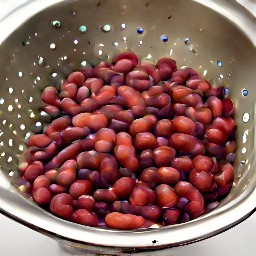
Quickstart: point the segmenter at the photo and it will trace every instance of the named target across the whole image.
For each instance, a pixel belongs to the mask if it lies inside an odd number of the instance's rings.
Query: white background
[[[256,212],[244,222],[229,230],[212,238],[190,245],[171,249],[168,254],[171,256],[214,256],[218,255],[225,256],[255,256],[256,254],[255,250],[256,238]],[[13,221],[0,214],[0,256],[60,256],[68,255],[61,251],[57,243],[53,240]],[[0,0],[0,18],[20,4],[26,2],[25,0]],[[256,14],[256,0],[239,0],[239,2],[248,4],[249,10],[255,14]]]

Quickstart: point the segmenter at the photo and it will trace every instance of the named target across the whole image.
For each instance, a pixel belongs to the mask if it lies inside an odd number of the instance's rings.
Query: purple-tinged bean
[[[221,100],[215,96],[210,96],[212,97],[209,97],[205,103],[205,107],[209,107],[211,110],[214,118],[219,117],[223,114],[223,104]]]
[[[53,106],[58,107],[60,106],[60,99],[59,94],[56,88],[57,87],[52,86],[48,86],[50,87],[47,87],[43,90],[42,95],[42,100],[46,103]]]
[[[78,89],[76,84],[72,83],[65,83],[63,84],[62,84],[61,88],[60,97],[63,98],[69,98],[73,100],[77,99],[76,98],[77,93]]]
[[[90,129],[87,127],[83,128],[79,127],[69,127],[62,131],[62,137],[64,142],[69,143],[70,143],[79,139],[81,139],[89,135],[90,133]]]
[[[79,209],[75,211],[74,212],[72,215],[72,220],[77,223],[80,224],[88,226],[96,227],[98,225],[98,221],[97,216],[95,213],[90,212],[85,209]]]
[[[126,198],[130,196],[135,186],[136,182],[135,180],[129,177],[122,177],[116,181],[113,186],[113,191],[118,197],[119,198]]]
[[[83,73],[79,72],[80,71],[76,71],[72,73],[68,76],[67,81],[70,83],[74,83],[78,86],[80,87],[81,86],[84,84],[85,77],[84,77]]]
[[[104,81],[102,79],[96,78],[90,78],[85,81],[84,86],[87,87],[92,94],[97,94],[100,90],[100,89],[104,87]]]
[[[24,172],[24,178],[28,181],[33,181],[39,176],[43,174],[44,167],[42,163],[43,162],[37,161],[36,161],[32,163],[27,166]]]
[[[184,116],[178,116],[180,117],[175,117],[172,122],[174,130],[179,133],[190,134],[188,135],[193,135],[195,134],[196,126],[194,122],[190,119]]]
[[[83,195],[89,195],[92,187],[91,183],[87,180],[77,180],[73,183],[72,183],[69,189],[69,194],[75,199],[76,199]]]
[[[171,120],[167,119],[162,119],[158,121],[154,129],[154,132],[156,136],[161,137],[169,138],[174,132],[174,126]]]
[[[175,206],[177,204],[178,200],[178,196],[173,188],[166,184],[162,184],[158,186],[157,186],[155,190],[156,198],[157,205],[162,208],[166,207],[170,208]]]
[[[163,213],[163,221],[165,225],[172,225],[177,223],[179,218],[181,214],[181,210],[179,209],[173,208],[171,209],[165,209]]]
[[[173,72],[177,70],[176,63],[176,61],[172,59],[168,58],[160,58],[157,62],[156,66],[158,69],[161,80],[167,80],[171,78],[172,76]]]
[[[44,148],[50,145],[53,141],[51,138],[44,134],[37,134],[30,136],[30,137],[28,141],[28,144],[30,147],[33,146],[40,148]]]
[[[94,209],[95,205],[95,201],[93,197],[89,195],[83,195],[79,197],[76,202],[76,207],[80,209],[85,209],[89,211],[90,212],[92,212]]]
[[[81,103],[82,101],[86,99],[90,96],[90,92],[89,88],[85,86],[81,86],[78,90],[76,96],[77,97],[75,99],[77,103]]]
[[[133,190],[132,194],[130,195],[129,200],[130,204],[134,205],[135,206],[144,206],[150,204],[154,204],[155,200],[155,192],[151,189],[149,185],[145,183],[137,183]]]
[[[190,173],[189,180],[193,186],[194,185],[200,192],[207,192],[211,190],[213,182],[213,176],[211,173],[203,171],[198,171],[197,169],[193,169]]]
[[[49,188],[52,193],[54,194],[58,194],[63,193],[68,191],[66,190],[68,190],[66,186],[61,185],[57,184],[51,184]]]
[[[176,152],[172,147],[163,146],[156,148],[153,152],[153,156],[154,162],[157,167],[168,166],[170,165],[176,154]]]
[[[205,147],[206,151],[209,156],[216,157],[218,159],[222,158],[223,156],[225,147],[224,146],[209,142],[208,141],[205,145]]]
[[[191,171],[193,167],[192,160],[187,156],[180,156],[182,157],[175,158],[172,160],[171,165],[174,168],[180,171],[181,172],[189,172]]]

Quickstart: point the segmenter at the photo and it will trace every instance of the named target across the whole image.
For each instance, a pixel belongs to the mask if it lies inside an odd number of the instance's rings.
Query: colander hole
[[[11,87],[10,86],[8,90],[11,95],[13,92],[13,88]]]
[[[84,25],[82,25],[79,27],[79,31],[82,33],[86,33],[87,29],[88,28]]]
[[[54,50],[56,48],[56,44],[55,43],[51,43],[50,45],[50,49]]]
[[[138,27],[137,29],[137,33],[140,34],[142,34],[144,31],[142,27]]]
[[[243,147],[241,151],[243,155],[244,154],[248,151],[247,150],[246,147]]]
[[[250,117],[249,113],[244,113],[243,118],[243,122],[246,123],[249,121]]]
[[[7,160],[8,164],[9,163],[13,160],[11,156],[9,156]]]
[[[25,128],[26,128],[24,124],[21,124],[20,126],[20,130],[25,130]]]
[[[161,35],[161,37],[160,37],[163,42],[168,42],[168,36],[166,35]]]
[[[13,177],[14,173],[13,171],[10,171],[9,174],[10,177]]]
[[[108,24],[107,24],[103,26],[102,29],[104,32],[110,32],[111,28],[112,27]]]
[[[126,28],[126,24],[124,23],[121,24],[121,29],[125,30],[124,29]]]
[[[20,71],[19,73],[18,71],[18,77],[22,77],[23,75],[24,74]]]
[[[114,42],[113,44],[114,46],[118,46],[118,42]]]
[[[4,104],[4,99],[2,98],[0,98],[0,104]]]
[[[9,146],[12,147],[13,145],[13,139],[9,139]]]
[[[24,146],[23,145],[19,145],[19,150],[22,151],[24,150]]]
[[[240,163],[243,165],[248,161],[246,160],[242,160]]]
[[[222,67],[223,64],[222,61],[218,60],[217,62],[217,66],[220,67]]]
[[[8,111],[11,111],[9,112],[13,111],[13,106],[11,105],[8,106]]]
[[[76,45],[78,44],[78,40],[76,39],[72,42]]]
[[[184,43],[186,44],[189,44],[190,42],[190,37],[189,39],[188,37],[184,39]]]
[[[248,97],[248,90],[247,89],[243,89],[242,91],[242,95],[246,97],[247,95]]]
[[[61,26],[61,22],[57,20],[55,20],[51,22],[52,26],[54,26],[56,28],[60,28]]]
[[[228,96],[229,94],[229,88],[225,88],[225,96]]]

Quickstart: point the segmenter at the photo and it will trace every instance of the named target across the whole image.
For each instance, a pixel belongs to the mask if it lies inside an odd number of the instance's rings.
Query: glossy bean
[[[136,135],[133,141],[134,147],[139,150],[150,149],[154,148],[156,144],[156,139],[154,135],[152,133],[148,132],[144,132]]]
[[[198,90],[203,93],[207,92],[211,87],[210,83],[206,80],[195,79],[193,80],[189,80],[186,82],[186,86],[189,88],[193,89],[194,90]]]
[[[48,189],[50,188],[42,187],[40,188],[36,189],[38,190],[33,190],[32,193],[33,200],[38,204],[41,205],[47,205],[51,202],[52,198],[52,194],[50,190]]]
[[[85,86],[81,86],[78,90],[76,96],[77,97],[75,99],[77,103],[81,103],[82,101],[86,99],[90,96],[90,92],[89,88]]]
[[[135,89],[137,91],[142,92],[147,90],[153,85],[152,81],[149,80],[149,75],[142,69],[137,68],[137,69],[132,71],[127,74],[126,79],[126,84],[131,87]]]
[[[63,98],[69,98],[73,100],[77,99],[76,98],[78,89],[76,84],[72,83],[63,83],[61,87],[60,97]]]
[[[63,117],[58,118],[52,121],[51,124],[46,127],[45,132],[48,136],[54,134],[56,132],[60,132],[66,129],[71,123],[71,118],[67,116],[63,116]]]
[[[224,146],[209,142],[208,141],[205,145],[205,147],[207,154],[213,157],[216,157],[218,159],[222,157],[223,156],[225,147]]]
[[[24,172],[24,178],[28,181],[34,181],[38,176],[42,175],[44,171],[44,167],[42,163],[43,162],[37,161],[34,162],[27,166]]]
[[[76,170],[71,168],[66,168],[68,169],[64,169],[59,172],[58,173],[56,177],[57,184],[64,186],[69,186],[76,181]]]
[[[174,71],[176,71],[177,67],[176,66],[176,61],[172,59],[168,58],[162,58],[158,60],[156,66],[158,69],[161,80],[166,80],[170,79]]]
[[[90,212],[85,209],[79,209],[75,211],[74,212],[72,215],[72,220],[77,223],[80,224],[88,226],[96,227],[98,225],[98,221],[97,216],[95,213]]]
[[[86,80],[84,84],[86,88],[87,87],[91,93],[95,95],[96,94],[100,91],[101,87],[102,89],[104,85],[104,81],[102,79],[96,78],[90,78]],[[86,98],[88,98],[87,96]]]
[[[53,141],[50,137],[44,134],[37,134],[30,136],[30,137],[28,141],[28,144],[29,146],[33,146],[41,148],[44,148],[50,145]]]
[[[89,195],[83,195],[79,197],[76,202],[76,207],[80,209],[85,209],[89,211],[90,212],[92,212],[94,209],[95,205],[95,201],[93,197]]]
[[[95,170],[99,170],[101,161],[101,154],[97,152],[92,150],[92,151],[83,152],[78,155],[77,158],[78,169],[86,168]]]
[[[227,98],[226,98],[222,100],[223,108],[223,115],[226,117],[233,117],[235,112],[234,107],[233,101],[231,99]]]
[[[170,165],[175,156],[176,152],[172,147],[163,146],[156,148],[153,152],[153,156],[154,162],[157,167],[166,166]]]
[[[190,172],[192,170],[193,166],[192,161],[189,157],[185,156],[180,156],[182,157],[175,158],[172,160],[171,165],[174,168],[180,171],[185,172]]]
[[[173,185],[177,183],[181,178],[181,176],[180,172],[176,169],[172,167],[160,167],[156,172],[156,179],[155,177],[156,183],[161,184],[166,184]]]
[[[200,171],[209,172],[212,170],[214,164],[213,160],[209,157],[207,156],[199,155],[197,156],[192,160],[193,166],[196,170],[200,172]]]
[[[173,188],[166,184],[162,184],[158,186],[157,186],[155,190],[156,198],[157,205],[162,208],[164,207],[168,207],[169,208],[173,207],[177,204],[178,200],[178,197],[176,193]]]
[[[172,121],[168,119],[162,119],[158,121],[154,129],[154,132],[156,136],[161,137],[169,138],[174,132],[174,126]]]
[[[213,176],[211,173],[203,171],[198,171],[197,169],[193,169],[190,173],[189,180],[193,186],[194,185],[200,192],[207,192],[211,190],[213,183]]]
[[[63,111],[68,114],[72,116],[74,116],[82,112],[83,112],[83,108],[73,100],[69,98],[65,98],[61,100],[60,106],[62,110]]]
[[[84,82],[85,78],[82,72],[76,71],[72,73],[68,76],[67,80],[69,83],[73,83],[80,87],[81,86],[85,83]]]
[[[62,185],[56,184],[51,184],[49,188],[52,193],[54,194],[58,194],[63,193],[68,191],[67,187]]]
[[[113,191],[118,197],[119,198],[126,198],[130,196],[135,186],[136,182],[135,180],[129,177],[122,177],[116,181],[113,186]]]
[[[76,199],[83,195],[89,195],[90,192],[92,187],[91,183],[87,180],[77,180],[73,183],[72,183],[69,189],[69,194],[75,199]]]
[[[132,193],[129,199],[130,204],[134,205],[135,206],[144,206],[150,204],[154,204],[155,200],[155,192],[146,184],[137,184],[134,188]]]
[[[181,214],[181,210],[180,209],[172,208],[173,209],[168,209],[164,210],[163,215],[163,221],[165,225],[172,225],[177,223]]]
[[[42,97],[41,95],[43,101],[48,104],[53,106],[58,107],[60,106],[60,99],[59,94],[56,88],[57,87],[52,86],[48,86],[50,87],[47,87],[43,90],[42,95]]]
[[[227,186],[229,183],[233,182],[234,176],[234,171],[233,166],[229,163],[225,163],[221,168],[221,172],[218,174],[214,175],[214,180],[217,185],[222,188]]]
[[[179,133],[190,134],[188,135],[193,135],[195,134],[196,126],[194,122],[190,119],[184,116],[178,116],[180,117],[175,117],[172,122],[174,130]]]
[[[205,104],[205,106],[210,108],[212,112],[214,118],[219,117],[222,115],[223,111],[223,105],[221,100],[215,96],[212,96],[208,98]]]
[[[116,194],[115,194],[113,190],[105,189],[97,189],[93,194],[93,199],[94,197],[95,201],[100,202],[112,203],[116,201],[118,198]]]

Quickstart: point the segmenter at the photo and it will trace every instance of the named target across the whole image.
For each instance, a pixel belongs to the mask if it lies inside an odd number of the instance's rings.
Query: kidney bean
[[[155,65],[151,62],[147,60],[142,60],[140,66],[138,66],[142,69],[153,79],[154,83],[156,83],[160,82],[161,78],[160,77],[159,72],[160,71],[156,70]]]
[[[213,167],[214,163],[212,159],[210,157],[201,155],[199,155],[195,157],[192,161],[193,165],[196,170],[200,172],[202,171],[206,172],[210,172]]]
[[[221,86],[220,86],[216,88],[212,88],[205,93],[206,97],[216,96],[218,98],[222,100],[224,98],[225,94],[225,87]]]
[[[46,103],[50,105],[54,106],[58,108],[60,105],[60,99],[59,94],[56,88],[57,87],[52,86],[48,86],[50,87],[47,87],[43,90],[42,95],[42,100]]]
[[[158,184],[172,184],[172,185],[177,183],[181,178],[181,176],[180,172],[176,169],[172,167],[161,167],[156,171],[156,175],[155,182]]]
[[[184,210],[190,215],[194,218],[196,218],[202,214],[203,214],[205,210],[204,201],[202,194],[190,183],[185,181],[179,181],[174,187],[175,190],[178,195],[178,196],[186,198],[189,202],[185,205]]]
[[[75,100],[76,100],[77,103],[80,103],[86,99],[90,96],[90,92],[89,88],[85,86],[81,86],[78,90],[76,96]]]
[[[196,169],[193,169],[190,173],[189,180],[193,186],[194,185],[200,192],[207,192],[211,190],[213,182],[213,176],[211,173],[203,171],[200,171]]]
[[[77,157],[77,159],[78,169],[87,168],[97,170],[99,170],[101,161],[101,154],[97,152],[92,150],[93,151],[84,152],[80,153]]]
[[[50,179],[47,177],[43,175],[38,176],[36,179],[35,179],[33,183],[32,190],[35,191],[41,188],[49,188],[49,187],[51,183]]]
[[[61,112],[59,108],[51,105],[45,104],[47,105],[43,108],[44,112],[45,112],[52,118],[56,118],[60,116]]]
[[[63,116],[63,117],[58,118],[54,120],[53,120],[51,124],[47,126],[44,132],[45,134],[49,136],[57,132],[60,132],[66,129],[71,123],[71,118],[67,116]]]
[[[154,84],[152,83],[154,82],[150,81],[149,76],[143,69],[136,68],[136,70],[134,70],[128,73],[126,77],[126,84],[131,87],[135,89],[137,91],[142,92],[147,90]]]
[[[140,153],[139,158],[139,164],[141,168],[147,168],[153,165],[153,151],[151,149],[148,149],[144,150]]]
[[[193,90],[184,86],[180,85],[175,85],[170,88],[170,92],[169,92],[172,97],[172,99],[176,102],[184,104],[186,103],[181,102],[182,100],[183,99],[188,96],[192,94],[193,92]]]
[[[231,117],[234,116],[234,108],[233,101],[231,99],[227,98],[226,98],[222,100],[223,108],[223,115],[227,117]]]
[[[116,181],[113,186],[113,191],[118,198],[125,198],[129,197],[132,193],[135,186],[136,182],[135,180],[129,177],[122,177]]]
[[[170,165],[172,160],[174,159],[176,152],[173,148],[165,146],[163,146],[156,148],[153,152],[153,157],[155,165],[159,167],[163,166],[167,166]]]
[[[186,82],[186,86],[194,90],[198,90],[202,92],[203,93],[205,93],[210,90],[211,86],[209,82],[205,80],[195,79],[193,80],[189,80]]]
[[[110,211],[110,204],[105,202],[96,202],[95,205],[94,213],[95,212],[97,216],[101,217],[105,217]]]
[[[128,59],[122,59],[115,63],[115,64],[112,68],[112,70],[125,74],[129,73],[134,67],[132,61]]]
[[[69,83],[73,83],[80,87],[81,86],[85,83],[84,82],[85,78],[82,72],[76,71],[72,73],[68,76],[67,80]]]
[[[223,187],[219,187],[217,190],[218,199],[220,200],[222,199],[229,194],[232,188],[232,182],[228,184],[226,185],[228,186]]]
[[[97,94],[104,85],[104,81],[102,79],[96,78],[90,78],[86,80],[84,84],[86,88],[87,87],[90,90],[92,94]]]
[[[35,190],[33,188],[32,193],[33,200],[38,204],[41,205],[46,205],[50,203],[52,199],[52,194],[49,189],[50,188],[43,187],[41,187]]]
[[[154,107],[146,107],[146,114],[151,114],[157,116],[159,116],[160,110],[158,108]]]
[[[85,99],[80,103],[82,111],[80,112],[88,112],[90,113],[96,111],[98,109],[99,105],[95,99],[95,97],[90,97],[92,98],[87,98]]]
[[[196,125],[195,124],[192,120],[184,116],[180,116],[175,118],[174,118],[172,122],[173,124],[174,130],[179,133],[181,133],[193,135],[195,134]]]
[[[78,177],[79,179],[83,179],[87,180],[91,183],[94,188],[98,186],[99,181],[100,177],[100,175],[98,171],[94,171],[87,169],[80,169],[78,172]]]
[[[37,134],[30,136],[30,137],[28,141],[28,145],[30,146],[34,146],[40,148],[44,148],[50,145],[53,141],[51,138],[44,134]]]
[[[229,183],[233,182],[234,176],[234,171],[233,166],[229,163],[225,163],[221,168],[221,172],[218,174],[214,175],[214,181],[218,186],[222,188],[227,186]]]
[[[27,166],[24,172],[24,178],[28,181],[33,181],[39,176],[43,174],[44,167],[42,163],[43,162],[37,161],[36,161],[32,163]]]
[[[83,209],[79,209],[75,211],[74,212],[72,215],[72,220],[77,223],[80,224],[88,226],[96,227],[98,225],[98,221],[97,216],[96,214],[88,211],[89,210]]]
[[[81,146],[84,151],[88,151],[93,149],[96,141],[95,136],[95,134],[89,134],[86,138],[79,141],[79,142]]]
[[[213,124],[212,125],[218,128],[225,130],[225,131],[229,136],[232,133],[235,128],[235,124],[233,119],[229,117],[217,117],[217,118],[213,120]]]
[[[95,97],[96,102],[100,105],[103,105],[107,104],[115,97],[116,93],[116,88],[112,86],[104,85],[106,86],[103,86]]]
[[[62,137],[64,142],[70,143],[77,140],[87,136],[90,134],[90,129],[87,127],[83,128],[79,127],[69,127],[62,131]]]
[[[114,229],[125,230],[129,230],[141,228],[144,224],[145,223],[145,219],[143,217],[130,214],[125,214],[117,212],[114,212],[107,214],[105,218],[105,222],[107,226]]]
[[[105,115],[110,118],[112,118],[116,117],[116,114],[121,111],[123,110],[121,106],[114,104],[112,105],[106,105],[97,110],[96,113],[101,113]]]
[[[174,132],[174,126],[171,120],[167,119],[162,119],[158,121],[154,129],[154,132],[156,136],[161,137],[169,138]]]
[[[171,136],[169,140],[170,146],[172,147],[180,153],[183,154],[189,154],[195,156],[204,154],[205,148],[204,149],[204,144],[198,139],[190,135],[181,133],[176,133],[172,135]]]
[[[79,142],[74,142],[74,143],[68,146],[58,153],[58,155],[53,158],[51,162],[54,166],[58,167],[62,165],[63,163],[71,158],[76,157],[82,150],[82,148]]]
[[[110,211],[113,212],[119,212],[127,214],[132,214],[136,215],[137,214],[136,209],[137,211],[138,206],[131,205],[129,202],[125,201],[115,201],[111,206],[111,207]]]
[[[222,157],[224,153],[224,148],[225,150],[224,146],[209,142],[208,141],[205,145],[205,147],[207,154],[213,157],[219,158],[218,159]]]
[[[179,218],[181,214],[181,210],[174,208],[170,209],[165,209],[163,215],[163,220],[164,224],[168,225],[172,225],[177,223]]]
[[[166,184],[162,184],[158,186],[157,186],[155,190],[157,205],[162,208],[165,207],[170,207],[170,208],[175,206],[176,205],[178,201],[178,197],[176,193],[173,188]]]
[[[156,146],[157,147],[165,146],[169,146],[169,140],[167,138],[161,137],[157,137]]]
[[[222,145],[226,143],[228,139],[228,135],[225,131],[224,129],[215,127],[214,125],[210,125],[206,130],[205,135],[205,139],[209,141],[210,142],[215,143],[219,145]]]
[[[137,184],[134,188],[132,193],[129,199],[130,204],[134,205],[135,206],[144,206],[150,204],[154,204],[155,200],[155,195],[154,191],[150,188],[150,186],[145,183],[140,183],[142,184]]]
[[[82,112],[83,112],[83,108],[79,105],[73,100],[69,98],[65,98],[61,101],[60,105],[62,110],[72,116],[74,116]]]
[[[87,180],[77,180],[70,186],[69,190],[69,194],[75,199],[76,199],[83,195],[88,195],[90,192],[92,187],[91,183]]]
[[[88,66],[82,68],[80,71],[84,76],[85,80],[87,80],[89,78],[94,76],[94,71],[93,67],[92,67],[88,65]]]
[[[145,132],[149,132],[154,126],[155,121],[153,119],[156,116],[150,115],[148,115],[142,118],[136,119],[131,123],[129,132],[132,136],[136,136],[137,134]],[[151,118],[152,117],[152,120]]]
[[[149,220],[153,222],[158,222],[161,216],[161,208],[156,205],[145,205],[147,206],[137,207],[136,208],[136,214],[140,216],[141,216],[147,220]]]
[[[127,60],[131,61],[132,65],[131,68],[132,66],[131,70],[137,66],[138,62],[138,56],[134,53],[130,51],[125,51],[127,52],[124,52],[120,54],[114,59],[114,63],[116,63],[116,65],[119,61],[123,60]]]
[[[73,203],[73,199],[69,194],[65,193],[60,193],[62,194],[58,194],[53,197],[50,204],[50,209],[52,213],[64,219],[70,220],[74,210],[72,205]]]
[[[115,194],[113,190],[107,189],[97,189],[93,194],[93,199],[94,197],[95,201],[99,201],[104,202],[111,203],[115,202],[118,198],[116,194]]]
[[[172,59],[168,58],[162,58],[158,60],[156,66],[158,69],[161,80],[167,80],[171,78],[174,71],[176,71],[177,67],[176,66],[176,61]]]
[[[61,185],[57,184],[51,184],[49,188],[52,193],[54,194],[58,194],[63,193],[68,191],[66,190],[68,190],[66,186]]]
[[[202,98],[199,94],[195,93],[191,93],[193,94],[190,94],[179,100],[179,103],[186,104],[188,106],[194,107],[195,108],[199,108],[203,107],[203,102]]]
[[[69,168],[76,169],[77,167],[77,161],[74,159],[69,159],[63,163],[60,168],[60,170],[66,169]]]
[[[124,98],[127,104],[127,107],[130,108],[135,116],[140,116],[144,115],[145,111],[145,103],[142,97],[139,92],[132,88],[128,86],[120,86],[118,89],[118,93]]]
[[[44,176],[48,178],[51,182],[52,183],[56,181],[56,179],[58,171],[55,169],[51,169],[53,170],[49,170],[44,173]]]
[[[129,127],[129,124],[125,122],[114,119],[112,119],[110,123],[109,128],[114,130],[116,132],[127,131]]]
[[[156,144],[156,139],[154,135],[152,133],[148,132],[143,132],[145,133],[140,133],[136,135],[133,141],[133,143],[136,149],[141,150],[142,150],[150,148],[154,148]]]
[[[104,66],[100,64],[96,67],[95,68],[95,75],[99,78],[103,80],[106,84],[112,84],[112,79],[114,79],[117,75],[119,78],[124,77],[124,74],[116,72],[117,71],[112,70],[108,67],[102,67]],[[124,84],[124,79],[121,79],[121,84]]]
[[[56,179],[57,183],[58,184],[64,186],[69,186],[76,181],[76,170],[72,168],[66,168],[68,169],[64,169],[57,173]]]
[[[118,164],[116,158],[109,154],[108,154],[101,156],[100,172],[100,176],[103,182],[106,183],[107,183],[108,186],[113,184],[114,183],[119,179],[120,175],[120,173],[118,169]]]
[[[174,168],[180,171],[186,172],[190,172],[192,170],[193,166],[192,161],[189,157],[185,156],[180,156],[182,157],[175,158],[172,160],[171,165]]]
[[[80,209],[85,209],[90,212],[92,212],[94,209],[95,205],[95,201],[93,197],[89,195],[82,195],[77,199],[76,203],[76,207]]]
[[[69,98],[73,100],[77,99],[76,98],[77,93],[78,89],[76,84],[72,83],[65,83],[63,84],[62,84],[61,88],[60,97],[63,98]]]
[[[229,141],[225,144],[224,155],[227,156],[230,154],[234,153],[236,148],[236,144],[235,141]]]
[[[195,121],[199,122],[205,125],[207,125],[211,123],[212,121],[212,113],[210,109],[206,107],[205,107],[194,109],[190,107],[189,107],[186,112],[186,116],[190,118],[194,121]]]
[[[223,106],[222,101],[215,96],[212,96],[208,98],[205,103],[205,106],[210,108],[212,112],[214,118],[219,117],[222,115],[223,111]]]
[[[123,110],[118,112],[117,112],[115,116],[115,119],[128,123],[132,123],[134,120],[134,116],[131,110]]]
[[[107,128],[101,128],[95,135],[95,139],[96,141],[94,147],[94,149],[98,152],[108,152],[112,150],[114,146],[115,137],[115,133],[114,130]]]
[[[176,82],[180,84],[185,84],[186,80],[192,80],[199,79],[199,76],[197,72],[191,68],[186,67],[186,68],[179,70],[174,72],[171,79],[172,82]]]
[[[99,130],[99,129],[107,127],[107,125],[108,119],[106,115],[98,113],[82,113],[73,117],[72,122],[75,127],[86,127],[90,128],[94,132]]]

